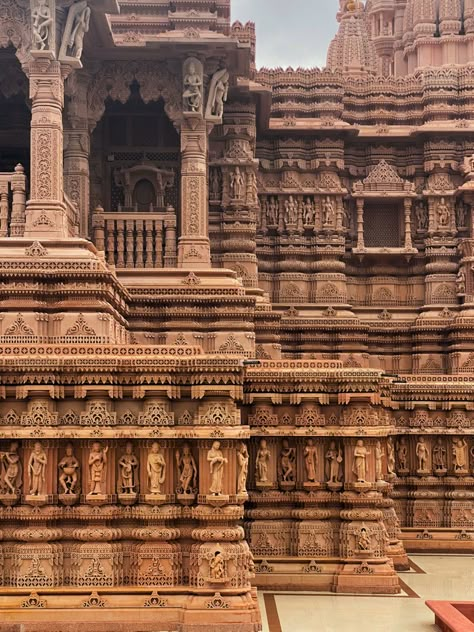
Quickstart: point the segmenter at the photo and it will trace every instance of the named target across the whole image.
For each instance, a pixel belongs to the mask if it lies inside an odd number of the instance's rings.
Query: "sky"
[[[304,67],[325,66],[326,54],[329,43],[337,31],[336,15],[339,5],[338,0],[232,0],[232,21],[239,20],[244,23],[249,20],[256,23],[257,43],[257,67]]]

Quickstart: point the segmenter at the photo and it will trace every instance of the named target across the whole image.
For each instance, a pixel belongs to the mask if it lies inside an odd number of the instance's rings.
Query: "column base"
[[[199,269],[211,268],[210,247],[210,241],[206,238],[196,238],[180,237],[178,241],[178,268],[190,269],[194,270]]]
[[[53,201],[48,201],[44,202],[31,200],[27,202],[26,211],[26,220],[24,234],[24,238],[31,239],[57,240],[66,239],[72,235],[66,207],[64,203]]]
[[[348,561],[346,560],[342,568],[336,576],[333,588],[334,592],[339,593],[378,594],[397,594],[401,591],[398,577],[391,562],[387,559],[356,559]]]

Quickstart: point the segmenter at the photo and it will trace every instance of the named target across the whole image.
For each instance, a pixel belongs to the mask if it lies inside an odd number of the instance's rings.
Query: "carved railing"
[[[20,237],[24,235],[25,221],[26,195],[26,178],[23,166],[19,164],[15,167],[15,172],[0,172],[0,237]]]
[[[98,250],[104,251],[108,263],[119,268],[152,268],[175,267],[177,262],[176,227],[176,217],[175,210],[169,206],[165,211],[149,212],[105,212],[102,207],[96,207],[93,216],[93,239]]]

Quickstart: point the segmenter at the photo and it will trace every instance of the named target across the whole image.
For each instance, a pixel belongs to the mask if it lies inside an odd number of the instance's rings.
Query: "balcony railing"
[[[23,166],[19,164],[15,167],[14,172],[0,172],[0,237],[20,237],[24,235],[25,223],[26,193],[26,178]]]
[[[127,269],[176,267],[177,259],[176,228],[176,214],[174,208],[168,207],[162,210],[157,209],[149,212],[137,212],[131,209],[123,210],[119,212],[105,212],[102,207],[96,207],[93,216],[93,239],[98,250],[104,251],[108,263],[117,267]]]

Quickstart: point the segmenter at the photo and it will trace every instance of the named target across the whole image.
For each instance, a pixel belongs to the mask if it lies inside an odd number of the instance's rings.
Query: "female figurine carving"
[[[197,72],[195,63],[191,61],[188,66],[188,71],[184,78],[184,87],[183,98],[185,106],[185,110],[189,112],[199,112],[202,105],[202,79],[199,73]]]
[[[437,443],[433,449],[433,464],[435,471],[442,471],[447,469],[446,461],[446,455],[447,451],[442,438],[438,437]]]
[[[453,441],[453,463],[455,472],[463,472],[467,471],[468,461],[468,447],[467,442],[463,439],[458,439]]]
[[[237,490],[237,494],[246,494],[247,492],[246,486],[248,471],[249,459],[249,455],[248,450],[246,445],[243,441],[237,454],[238,467]]]
[[[311,482],[316,482],[317,454],[317,449],[312,439],[308,439],[304,451],[304,458],[307,481]]]
[[[295,464],[295,449],[289,447],[289,443],[287,439],[284,439],[282,443],[282,449],[280,453],[280,462],[282,481],[285,482],[293,482],[295,479],[294,462]]]
[[[428,462],[429,454],[427,446],[424,437],[420,437],[416,446],[416,455],[418,459],[418,471],[427,471]]]
[[[135,478],[138,461],[137,457],[133,454],[133,446],[131,442],[127,442],[125,448],[125,452],[119,460],[120,473],[119,488],[119,493],[126,494],[132,494],[136,492],[136,486],[137,484]]]
[[[53,20],[50,7],[47,0],[38,0],[38,1],[31,14],[32,22],[32,42],[36,50],[44,50],[50,48],[50,42],[49,42]]]
[[[216,495],[222,494],[223,486],[224,465],[229,461],[224,457],[222,452],[220,449],[220,441],[214,441],[211,448],[207,454],[207,459],[210,465],[211,482],[210,489],[210,493]]]
[[[22,486],[22,470],[20,458],[18,452],[19,446],[18,442],[11,442],[9,452],[0,453],[0,457],[2,466],[1,483],[2,491],[8,494],[17,494]]]
[[[76,457],[74,456],[73,447],[71,443],[66,446],[65,455],[61,460],[58,465],[60,471],[59,482],[63,490],[63,494],[75,494],[78,478],[78,473],[80,465]]]
[[[41,495],[43,490],[43,485],[45,481],[45,475],[47,460],[47,456],[40,442],[36,442],[28,463],[28,471],[30,482],[30,495]]]
[[[151,494],[161,494],[162,492],[161,486],[165,482],[166,472],[166,462],[160,448],[159,443],[154,442],[148,455],[147,462],[147,470],[149,481],[149,490]]]
[[[353,468],[353,472],[356,476],[359,483],[363,483],[366,482],[366,475],[368,470],[367,457],[370,453],[364,445],[363,440],[359,439],[356,444],[353,455],[354,457]]]
[[[261,439],[259,449],[256,458],[256,483],[264,483],[268,482],[268,470],[269,462],[271,457],[271,453],[267,446],[267,443],[265,439]]]
[[[393,439],[389,436],[387,443],[387,471],[390,476],[396,476],[395,467],[395,459]]]
[[[99,442],[94,442],[90,451],[88,465],[89,463],[90,491],[91,495],[103,494],[102,484],[105,472],[105,467],[107,463],[107,457],[108,447],[103,448]]]
[[[333,441],[331,441],[330,446],[326,454],[326,461],[327,463],[326,472],[329,483],[335,484],[339,483],[340,475],[340,467],[342,463],[343,459],[340,447],[336,449],[336,443]]]
[[[380,441],[376,441],[375,456],[376,480],[377,481],[383,481],[383,458],[385,454]]]
[[[196,489],[197,469],[195,461],[188,444],[184,444],[181,454],[178,449],[175,454],[179,481],[179,493],[186,494],[192,493],[193,489]]]

